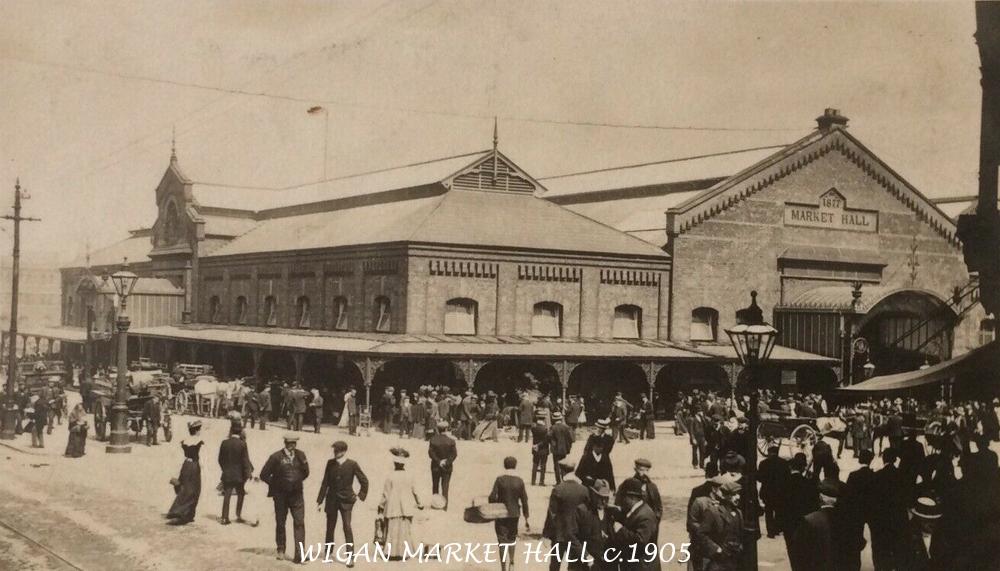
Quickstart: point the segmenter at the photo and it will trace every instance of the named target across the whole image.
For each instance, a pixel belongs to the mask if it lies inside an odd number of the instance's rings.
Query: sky
[[[156,217],[154,190],[167,167],[174,137],[181,169],[194,181],[281,188],[331,177],[490,148],[495,115],[502,151],[534,177],[792,142],[815,127],[815,117],[831,106],[850,118],[849,130],[927,196],[969,195],[977,191],[980,92],[973,3],[740,3],[381,0],[357,1],[5,1],[0,4],[0,210],[12,204],[16,176],[30,195],[23,214],[43,219],[23,225],[25,257],[52,250],[65,262],[126,236],[129,229],[148,227]],[[11,231],[9,221],[0,230],[0,246],[6,251]]]

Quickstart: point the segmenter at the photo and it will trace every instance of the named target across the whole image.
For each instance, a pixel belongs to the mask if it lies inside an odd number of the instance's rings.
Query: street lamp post
[[[725,330],[735,350],[738,360],[744,368],[744,372],[750,394],[749,417],[749,444],[746,457],[748,470],[745,478],[746,484],[743,490],[744,533],[753,540],[744,546],[748,551],[745,558],[750,569],[756,569],[758,561],[757,544],[759,536],[759,525],[757,491],[757,433],[760,419],[759,408],[758,379],[759,368],[766,364],[774,347],[778,332],[775,328],[763,321],[763,313],[756,301],[757,291],[751,291],[751,305],[736,312],[737,326]]]
[[[112,407],[112,426],[109,443],[106,449],[106,453],[131,453],[131,448],[129,442],[128,425],[128,412],[127,401],[128,395],[127,378],[128,374],[127,365],[127,334],[130,324],[130,320],[126,313],[127,303],[127,298],[133,290],[138,279],[137,275],[128,270],[127,258],[123,264],[121,269],[110,276],[119,300],[119,311],[116,321],[118,336],[118,347],[117,370],[115,401]]]

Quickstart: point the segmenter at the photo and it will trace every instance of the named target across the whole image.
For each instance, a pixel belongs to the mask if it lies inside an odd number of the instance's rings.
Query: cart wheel
[[[812,447],[819,440],[819,434],[815,429],[808,425],[803,424],[795,428],[791,434],[791,439],[795,445],[801,450],[805,450]]]

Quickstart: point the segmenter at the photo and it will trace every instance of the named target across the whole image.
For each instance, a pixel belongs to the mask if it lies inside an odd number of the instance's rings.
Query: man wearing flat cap
[[[805,516],[802,521],[796,528],[790,543],[796,554],[790,560],[793,571],[832,571],[844,568],[837,564],[838,555],[844,551],[842,547],[847,529],[843,511],[835,509],[841,490],[841,485],[837,480],[825,479],[818,486],[820,505],[819,509]]]
[[[568,567],[569,571],[588,570],[595,571],[617,569],[617,564],[604,560],[605,544],[613,532],[613,521],[612,512],[608,508],[608,504],[613,494],[607,482],[603,480],[597,480],[589,490],[589,500],[578,506],[573,514],[572,524],[569,528],[570,560]],[[594,560],[589,566],[587,560]]]
[[[298,436],[294,434],[285,434],[284,439],[285,447],[271,455],[262,468],[259,478],[269,485],[268,496],[273,499],[275,513],[277,558],[281,560],[285,559],[286,545],[286,531],[285,526],[288,514],[291,513],[293,521],[294,551],[293,562],[301,563],[303,555],[298,546],[304,542],[305,536],[303,482],[309,475],[309,467],[306,456],[303,452],[297,449]]]
[[[714,478],[712,482],[717,484],[712,491],[711,497],[700,517],[698,524],[693,529],[694,548],[702,559],[705,571],[736,571],[742,554],[743,521],[739,505],[740,484],[724,475]]]
[[[619,569],[623,571],[652,571],[661,569],[661,562],[656,541],[659,521],[649,506],[643,500],[643,491],[640,481],[629,478],[620,488],[621,505],[619,503],[620,513],[613,525],[613,532],[607,543],[621,551],[622,557],[619,561]],[[647,548],[650,544],[656,546],[657,552],[655,556],[647,555]]]
[[[369,481],[357,462],[346,457],[348,446],[344,441],[337,441],[333,445],[334,458],[328,460],[317,498],[317,507],[321,509],[325,508],[326,518],[326,530],[325,543],[333,544],[338,515],[342,523],[347,553],[353,553],[352,511],[356,500],[364,501],[368,493]],[[356,495],[353,486],[356,479],[360,488]]]
[[[438,431],[429,440],[428,453],[431,461],[432,493],[436,494],[440,493],[445,499],[445,511],[447,508],[447,504],[450,480],[452,475],[454,462],[457,457],[457,450],[456,441],[446,434],[449,428],[448,422],[440,421],[437,426]]]
[[[658,521],[662,518],[662,500],[657,485],[650,480],[649,473],[652,467],[651,461],[644,458],[637,458],[634,463],[634,468],[635,472],[633,476],[623,481],[616,497],[615,505],[621,505],[623,500],[622,496],[623,492],[626,488],[625,483],[633,480],[637,481],[643,492],[643,500],[652,510]]]
[[[542,536],[550,540],[553,547],[559,546],[559,553],[565,553],[571,540],[570,532],[573,519],[573,514],[577,507],[587,501],[589,497],[588,488],[573,474],[574,466],[572,462],[564,459],[556,468],[561,471],[562,481],[554,487],[550,495],[546,519],[543,526]],[[550,571],[559,571],[561,564],[560,558],[551,558],[549,567]]]

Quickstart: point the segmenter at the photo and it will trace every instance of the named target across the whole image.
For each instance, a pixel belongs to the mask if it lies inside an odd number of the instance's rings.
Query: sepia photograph
[[[210,571],[311,569],[516,571],[1000,571],[1000,206],[1000,2],[773,2],[444,0],[85,0],[4,0],[0,13],[0,571]]]

